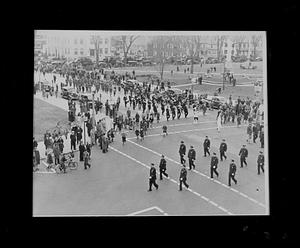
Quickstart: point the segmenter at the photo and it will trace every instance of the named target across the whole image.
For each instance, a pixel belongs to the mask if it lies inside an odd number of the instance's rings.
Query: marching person
[[[159,186],[158,185],[156,182],[156,170],[153,163],[151,163],[150,173],[149,180],[149,187],[148,191],[152,191],[152,186],[153,184],[156,188],[156,190],[157,190]]]
[[[211,158],[211,165],[210,170],[211,178],[213,178],[213,174],[214,172],[217,176],[218,178],[219,174],[217,171],[218,162],[219,162],[215,152],[213,152],[213,156]]]
[[[225,139],[223,139],[220,145],[220,149],[219,147],[220,153],[220,160],[223,161],[223,157],[225,157],[225,159],[227,159],[227,155],[226,157],[225,153],[227,150],[227,144],[225,143]]]
[[[184,156],[186,152],[186,147],[183,140],[182,142],[181,140],[180,149],[179,147],[180,162],[182,164],[184,164],[186,160],[185,161]]]
[[[246,159],[248,156],[248,150],[246,149],[246,145],[243,145],[241,149],[240,150],[239,154],[240,158],[240,162],[241,164],[240,168],[244,168],[243,167],[244,162],[247,167],[247,164]]]
[[[166,172],[166,161],[164,157],[164,155],[162,155],[161,158],[159,166],[160,176],[160,180],[163,180],[162,174],[166,176],[168,178],[169,178],[168,174]]]
[[[188,190],[189,186],[186,182],[187,178],[187,171],[184,164],[183,163],[183,167],[180,172],[180,176],[179,180],[180,182],[179,187],[179,191],[182,191],[182,182]]]
[[[236,184],[237,184],[237,180],[235,179],[236,167],[236,166],[233,159],[232,159],[230,164],[229,171],[229,177],[228,186],[231,186],[231,178],[235,183]]]
[[[264,156],[262,151],[260,151],[258,157],[257,161],[258,175],[260,175],[260,168],[263,172],[264,174]]]
[[[190,146],[190,148],[188,152],[189,166],[189,170],[193,169],[191,168],[195,169],[195,165],[194,162],[196,155],[196,153],[194,149],[193,150],[193,146]]]
[[[206,157],[206,154],[207,152],[210,157],[210,151],[209,153],[210,145],[210,139],[209,141],[208,136],[206,136],[206,137],[203,144],[204,148],[204,157]]]

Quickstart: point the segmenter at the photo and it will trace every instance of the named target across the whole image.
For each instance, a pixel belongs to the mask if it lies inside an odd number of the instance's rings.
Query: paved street
[[[269,215],[269,186],[268,131],[266,65],[266,33],[258,31],[206,32],[155,32],[143,33],[127,31],[106,32],[94,30],[35,30],[34,63],[34,122],[33,161],[33,216],[137,216],[198,216]],[[73,93],[79,94],[80,101],[75,101],[76,109],[75,114],[67,100],[61,97],[61,85],[66,83],[67,76],[73,89],[64,88],[63,96],[68,99],[78,98]],[[179,186],[184,176],[180,156],[180,145],[183,141],[186,146],[185,161],[187,179],[181,190]],[[212,152],[215,152],[219,161],[217,168],[218,176],[211,177]],[[92,123],[91,96],[96,101],[95,121],[106,122],[106,126],[97,123],[97,129]],[[160,180],[159,167],[163,154],[166,161],[166,175]],[[220,145],[225,138],[227,146],[226,158],[221,162]],[[207,135],[210,141],[210,155],[204,156],[204,142]],[[93,129],[97,140],[90,150],[86,143],[92,143],[88,133]],[[71,151],[71,139],[78,168],[66,154]],[[189,158],[193,157],[192,145],[195,151],[195,169],[189,169]],[[154,178],[152,164],[156,167],[156,183],[149,191],[149,184]],[[205,65],[195,64],[191,73],[190,61],[204,61]],[[247,164],[241,167],[241,156],[246,156]],[[69,123],[69,114],[74,114],[75,122]],[[87,91],[94,94],[84,98],[81,94]],[[69,132],[73,125],[82,127],[73,129],[74,136]],[[167,125],[167,136],[163,135],[163,130]],[[127,138],[125,143],[122,139],[125,132]],[[169,122],[166,117],[168,110],[170,114]],[[168,84],[174,91],[166,90]],[[258,174],[258,164],[263,172]],[[202,85],[197,79],[202,76]],[[177,68],[176,63],[184,63]],[[113,120],[105,114],[113,115]],[[49,149],[46,158],[46,145]],[[55,171],[53,163],[58,164]],[[120,105],[116,104],[120,97]],[[242,63],[233,61],[248,61]],[[162,109],[166,110],[162,116]],[[157,65],[147,66],[152,63]]]
[[[256,160],[259,150],[259,144],[248,144],[249,153],[248,166],[244,168],[239,168],[238,151],[246,139],[246,130],[245,126],[238,128],[228,123],[219,134],[216,129],[215,111],[209,111],[207,116],[200,116],[198,125],[193,123],[191,110],[189,117],[185,119],[171,121],[167,124],[169,134],[166,138],[161,136],[161,129],[162,123],[155,124],[153,129],[148,131],[144,141],[137,141],[134,134],[130,132],[127,143],[122,147],[120,134],[117,134],[114,142],[110,145],[108,153],[103,154],[99,147],[95,146],[92,149],[92,168],[84,171],[82,163],[78,170],[66,174],[34,173],[33,180],[33,214],[38,216],[49,215],[128,215],[138,211],[137,215],[192,215],[265,214],[267,210],[265,187],[268,173],[257,175]],[[191,144],[196,148],[196,171],[188,171],[188,183],[191,187],[187,190],[178,191],[178,181],[180,169],[178,149],[181,140],[185,141],[188,149]],[[205,135],[210,137],[212,144],[212,150],[217,152],[221,139],[226,138],[228,146],[228,159],[220,164],[218,170],[220,174],[218,179],[211,180],[209,172],[210,158],[204,158],[202,146]],[[167,161],[167,169],[170,179],[158,180],[159,189],[147,193],[148,185],[149,167],[151,162],[155,163],[157,169],[161,154],[165,154]],[[238,185],[227,186],[229,162],[232,158],[236,160],[238,168],[237,175]],[[42,100],[66,110],[67,100],[53,97]],[[121,110],[125,111],[124,103],[122,101]],[[104,98],[108,96],[102,92]],[[40,95],[34,96],[43,99]]]

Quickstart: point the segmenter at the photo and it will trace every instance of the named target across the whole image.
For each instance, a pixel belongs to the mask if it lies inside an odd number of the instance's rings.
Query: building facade
[[[91,31],[63,31],[61,30],[57,31],[51,30],[49,31],[45,30],[39,31],[38,29],[37,34],[38,35],[42,34],[46,41],[44,52],[47,56],[53,57],[71,59],[83,57],[89,57],[94,60],[96,55],[95,50],[95,46],[92,39],[93,35],[98,35],[101,37],[99,41],[99,58],[100,60],[106,57],[111,56],[111,40],[109,36],[99,33]],[[37,44],[37,40],[35,40],[35,44]]]

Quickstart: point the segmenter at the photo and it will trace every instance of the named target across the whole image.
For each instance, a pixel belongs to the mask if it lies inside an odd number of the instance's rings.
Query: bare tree
[[[97,35],[93,35],[91,40],[94,45],[96,57],[96,64],[98,67],[99,61],[99,56],[100,44],[101,36]]]
[[[130,35],[130,36],[123,35],[122,37],[121,35],[122,48],[123,50],[125,63],[127,63],[127,56],[130,49],[135,40],[139,38],[139,36]]]
[[[185,47],[187,48],[187,51],[191,60],[191,64],[190,73],[193,74],[194,64],[196,55],[197,56],[199,56],[201,48],[202,37],[200,36],[188,36],[184,38]]]
[[[222,35],[224,36],[217,36],[217,58],[220,60],[222,58],[223,54],[222,48],[226,39],[226,36]]]
[[[165,68],[166,60],[168,49],[171,44],[173,44],[173,38],[175,37],[169,36],[156,36],[152,41],[155,52],[155,57],[157,61],[157,68],[160,75],[161,80],[163,80],[164,68]]]
[[[246,41],[247,37],[244,35],[237,35],[239,36],[234,36],[232,39],[232,40],[236,47],[236,52],[237,52],[236,54],[238,57],[241,53],[242,48],[242,44]]]
[[[251,42],[253,49],[253,57],[256,58],[257,54],[257,48],[259,45],[259,44],[262,40],[262,35],[255,35],[251,36]]]

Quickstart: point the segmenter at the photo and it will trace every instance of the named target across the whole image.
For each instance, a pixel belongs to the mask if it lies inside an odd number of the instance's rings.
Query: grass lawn
[[[34,99],[34,123],[33,132],[34,136],[37,141],[41,141],[43,140],[43,136],[44,134],[47,130],[55,127],[58,121],[67,121],[68,117],[68,116],[67,112],[59,108],[45,102],[39,99]]]

